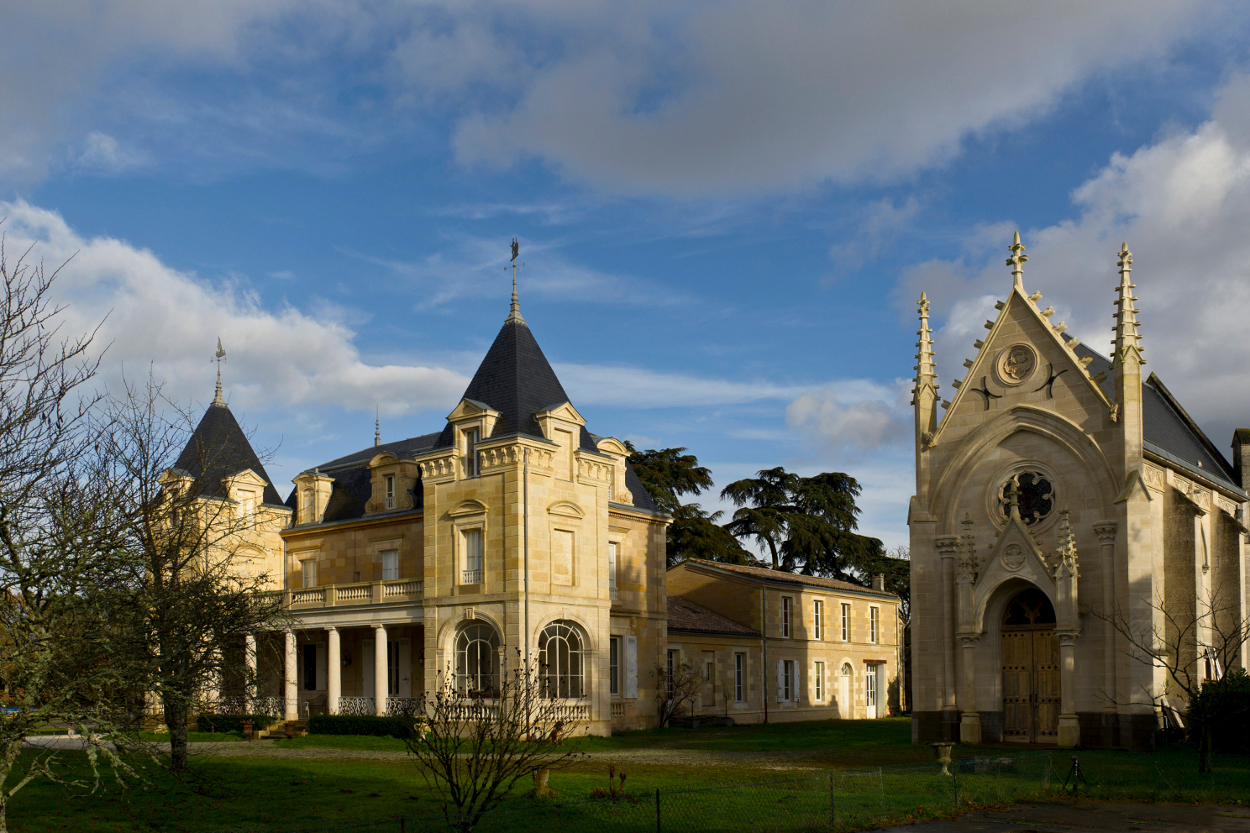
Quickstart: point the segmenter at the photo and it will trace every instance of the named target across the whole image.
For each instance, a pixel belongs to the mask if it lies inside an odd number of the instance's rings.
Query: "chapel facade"
[[[1194,674],[1220,675],[1218,635],[1247,617],[1248,580],[1244,547],[1250,438],[1234,437],[1234,464],[1229,463],[1157,377],[1145,374],[1128,247],[1120,249],[1111,357],[1102,357],[1050,321],[1054,308],[1040,308],[1041,292],[1027,293],[1023,282],[1024,247],[1017,235],[1011,248],[1012,287],[982,340],[949,401],[940,400],[926,294],[919,301],[920,330],[914,388],[916,483],[909,507],[913,617],[913,740],[917,742],[999,740],[1144,749],[1152,747],[1163,709],[1184,709],[1164,669],[1135,651],[1125,632],[1154,640],[1156,651],[1168,645]],[[1247,667],[1245,645],[1225,659],[1229,665]]]

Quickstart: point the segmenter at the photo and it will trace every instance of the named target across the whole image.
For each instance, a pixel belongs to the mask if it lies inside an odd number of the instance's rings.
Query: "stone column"
[[[284,690],[285,697],[284,718],[287,722],[298,720],[298,682],[297,641],[295,633],[288,630],[285,634],[285,642],[284,657],[285,661]]]
[[[961,689],[959,693],[959,704],[961,715],[959,742],[977,744],[981,743],[981,723],[976,701],[976,674],[975,653],[978,636],[960,636],[963,648],[962,660]]]
[[[939,551],[942,562],[942,620],[943,698],[944,723],[954,724],[957,720],[955,655],[954,598],[954,579],[955,561],[960,541],[959,536],[943,536],[936,539],[935,543]],[[945,735],[952,730],[944,727],[944,739],[953,740]]]
[[[1102,601],[1103,615],[1107,617],[1103,622],[1103,653],[1102,696],[1104,700],[1101,733],[1101,744],[1105,747],[1113,747],[1117,744],[1116,731],[1118,727],[1116,666],[1117,660],[1117,632],[1111,618],[1117,614],[1117,599],[1115,593],[1115,545],[1117,526],[1116,521],[1107,521],[1094,524],[1094,530],[1099,539],[1103,584]]]
[[[327,713],[331,715],[338,714],[341,694],[341,663],[340,636],[336,627],[327,627]]]
[[[374,685],[375,695],[375,714],[379,716],[387,715],[388,679],[388,668],[387,633],[384,625],[374,625],[375,657],[374,667],[375,679]]]
[[[1058,637],[1060,642],[1060,662],[1061,706],[1058,730],[1058,746],[1062,748],[1071,748],[1077,746],[1080,740],[1079,719],[1075,711],[1074,675],[1075,671],[1075,645],[1077,634],[1071,633],[1059,633]]]
[[[248,633],[245,637],[245,655],[246,675],[244,697],[244,710],[249,713],[253,711],[255,703],[257,690],[257,645],[255,635]]]

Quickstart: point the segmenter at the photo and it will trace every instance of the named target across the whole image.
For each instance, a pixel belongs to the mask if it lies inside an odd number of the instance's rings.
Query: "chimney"
[[[1232,444],[1234,470],[1239,484],[1245,490],[1250,483],[1250,429],[1237,429],[1234,433]]]
[[[885,578],[884,574],[876,574],[872,576],[872,589],[880,591],[885,591]]]

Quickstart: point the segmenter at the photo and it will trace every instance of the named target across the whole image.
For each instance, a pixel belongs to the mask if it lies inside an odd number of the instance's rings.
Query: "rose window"
[[[1003,486],[1000,495],[1000,502],[1004,516],[1010,516],[1010,494],[1011,484],[1015,485],[1017,502],[1021,519],[1027,524],[1034,525],[1049,516],[1054,508],[1055,498],[1053,486],[1046,476],[1038,472],[1024,471],[1010,478]]]

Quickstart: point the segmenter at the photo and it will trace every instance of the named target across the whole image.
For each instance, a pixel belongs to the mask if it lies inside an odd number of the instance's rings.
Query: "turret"
[[[929,304],[926,294],[922,292],[918,305],[920,322],[917,359],[912,402],[915,414],[915,444],[918,457],[926,452],[937,427],[936,409],[938,398],[932,336],[929,325]],[[917,495],[923,494],[922,466],[917,465]]]

